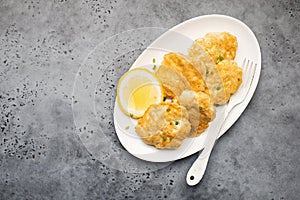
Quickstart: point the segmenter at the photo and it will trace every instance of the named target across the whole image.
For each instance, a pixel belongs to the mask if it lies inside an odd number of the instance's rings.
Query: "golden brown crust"
[[[163,85],[165,87],[169,90],[173,92],[177,100],[181,96],[183,91],[191,91],[192,94],[184,97],[182,101],[179,101],[179,103],[187,107],[188,113],[193,118],[192,127],[192,132],[188,135],[192,137],[197,136],[205,130],[209,126],[209,122],[213,119],[215,113],[214,112],[213,106],[207,86],[200,73],[194,67],[191,62],[187,59],[183,55],[174,53],[170,53],[165,55],[161,67],[157,70],[156,75]],[[188,102],[190,103],[183,104],[183,102]],[[199,109],[200,105],[203,109]],[[193,102],[192,106],[189,105]]]
[[[205,76],[203,76],[207,85],[209,89],[211,98],[214,104],[218,104],[219,105],[224,104],[226,103],[226,99],[224,86],[221,78],[218,72],[216,65],[213,61],[208,53],[203,49],[201,45],[200,45],[195,41],[189,49],[189,57],[198,62],[200,66],[205,65]]]
[[[215,108],[212,104],[210,100],[210,96],[207,94],[203,92],[195,93],[196,92],[186,90],[182,92],[178,99],[178,102],[188,110],[189,116],[189,120],[191,124],[192,129],[189,135],[189,137],[197,137],[209,127],[209,122],[213,120],[215,117]]]
[[[227,60],[224,60],[217,64],[217,68],[222,79],[224,85],[226,96],[226,102],[228,101],[231,95],[237,91],[239,87],[242,82],[242,69],[238,66],[236,62]]]
[[[163,93],[164,97],[170,99],[174,99],[176,96],[168,87],[164,86],[162,86],[163,88]]]
[[[138,123],[136,127],[136,131],[141,137],[143,141],[147,144],[152,145],[159,149],[165,149],[163,148],[171,149],[178,148],[181,144],[182,140],[184,140],[190,132],[191,126],[188,120],[188,114],[185,108],[176,103],[164,102],[159,104],[154,104],[149,107],[142,118],[138,120]]]
[[[208,53],[214,61],[216,63],[217,63],[222,60],[222,58],[226,60],[234,60],[234,59],[236,55],[237,45],[238,47],[237,39],[235,36],[227,32],[210,32],[205,35],[205,36],[201,38],[196,40],[196,42],[200,44]]]
[[[163,65],[173,69],[177,71],[176,72],[180,74],[189,82],[191,89],[197,92],[203,91],[204,92],[209,94],[208,89],[204,80],[201,75],[195,68],[190,61],[183,56],[184,55],[174,53],[170,53],[165,55],[162,64]]]

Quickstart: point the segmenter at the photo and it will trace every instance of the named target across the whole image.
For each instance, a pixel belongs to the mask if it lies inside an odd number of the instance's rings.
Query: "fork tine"
[[[245,85],[243,86],[248,87],[250,83],[249,82],[251,78],[252,75],[251,72],[253,62],[249,63],[251,62],[248,60],[247,65],[247,69],[245,75],[246,76]]]
[[[257,64],[254,64],[252,61],[252,64],[255,65],[251,67],[251,71],[250,82],[250,86],[251,86],[254,76],[256,70]]]
[[[254,76],[254,75],[256,68],[257,64],[255,64],[255,66],[252,60],[251,65],[249,69],[250,72],[249,72],[246,86],[247,91],[245,92],[248,93],[251,87]],[[243,97],[246,98],[246,97],[247,96]],[[252,66],[254,65],[254,67]]]
[[[235,106],[243,102],[247,96],[251,87],[255,73],[257,64],[256,65],[253,61],[249,61],[248,59],[245,59],[242,67],[243,69],[243,80],[241,85],[237,92],[231,97],[227,105],[227,110],[226,108],[225,116],[229,116],[228,115]],[[254,64],[254,68],[253,66]]]
[[[245,58],[243,62],[242,68],[244,73],[247,69],[248,63],[249,61]]]
[[[248,74],[249,76],[249,67],[250,69],[249,64],[249,59],[248,61],[245,57],[244,61],[242,69],[243,67],[243,82],[241,86],[241,88],[243,88],[247,86],[247,82],[249,77]]]
[[[242,68],[244,69],[247,59],[245,57],[243,61]]]

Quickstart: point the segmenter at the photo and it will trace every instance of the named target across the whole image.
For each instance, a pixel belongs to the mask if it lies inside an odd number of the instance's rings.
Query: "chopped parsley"
[[[164,97],[163,99],[164,103],[166,101],[166,97]]]
[[[208,71],[207,69],[206,74],[209,74],[209,70]]]
[[[126,125],[125,130],[127,130],[131,127],[127,126]]]
[[[199,108],[200,112],[202,109],[202,107],[200,105]]]
[[[156,65],[154,65],[152,69],[155,70],[156,69]]]
[[[164,136],[162,137],[163,141],[169,140],[168,139],[168,137],[166,136]]]
[[[219,85],[217,88],[216,86],[216,90],[220,90],[221,88]]]
[[[168,107],[166,111],[168,112],[172,109],[169,108]]]
[[[175,125],[178,125],[180,123],[177,121],[176,120]]]
[[[220,55],[218,57],[217,55],[216,62],[217,64],[223,60],[224,60],[224,57]]]
[[[130,116],[132,119],[134,115],[131,113],[130,112]]]
[[[155,57],[154,59],[153,57],[152,62],[155,63],[156,61]]]

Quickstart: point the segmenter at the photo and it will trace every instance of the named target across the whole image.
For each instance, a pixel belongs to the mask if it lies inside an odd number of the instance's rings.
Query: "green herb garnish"
[[[153,60],[152,60],[154,64],[156,61],[156,59],[154,57]]]
[[[217,64],[223,60],[224,60],[224,57],[220,55],[218,57],[217,55],[216,62]]]
[[[168,107],[166,111],[168,112],[172,109],[169,108]]]
[[[217,88],[216,86],[216,90],[220,90],[221,88],[219,85]]]
[[[199,108],[200,112],[202,109],[202,107],[200,105]]]
[[[177,121],[176,120],[175,125],[178,125],[180,123]]]
[[[156,65],[154,65],[152,69],[155,70],[156,69]]]
[[[127,126],[126,125],[125,130],[127,130],[131,127]]]
[[[164,97],[163,99],[164,103],[166,101],[166,97]]]
[[[162,137],[163,141],[169,140],[168,139],[168,137],[166,136],[164,136]]]
[[[132,119],[134,115],[131,113],[130,112],[130,116]]]

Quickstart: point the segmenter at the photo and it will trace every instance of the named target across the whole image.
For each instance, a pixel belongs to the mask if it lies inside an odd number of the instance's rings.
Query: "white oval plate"
[[[259,44],[255,36],[249,27],[242,22],[232,17],[221,15],[206,15],[190,19],[170,29],[153,42],[138,58],[134,63],[131,68],[144,67],[152,70],[153,65],[152,60],[156,58],[156,64],[159,65],[163,59],[164,54],[168,52],[180,52],[186,54],[193,41],[198,38],[202,37],[209,32],[221,32],[226,31],[236,36],[238,41],[238,47],[235,60],[241,67],[244,57],[253,61],[257,64],[255,75],[252,86],[244,102],[235,107],[230,114],[220,133],[219,137],[223,135],[235,122],[240,116],[247,106],[251,99],[258,84],[261,68],[261,54]],[[224,106],[218,107],[216,119],[211,123],[209,128],[198,137],[185,139],[180,147],[175,150],[159,150],[154,147],[145,144],[136,133],[134,128],[137,122],[124,114],[120,109],[117,102],[115,102],[114,113],[114,124],[117,135],[121,143],[126,150],[134,156],[143,160],[154,162],[167,162],[177,160],[188,156],[203,149],[206,136],[215,126],[214,121],[217,121],[224,112]]]

